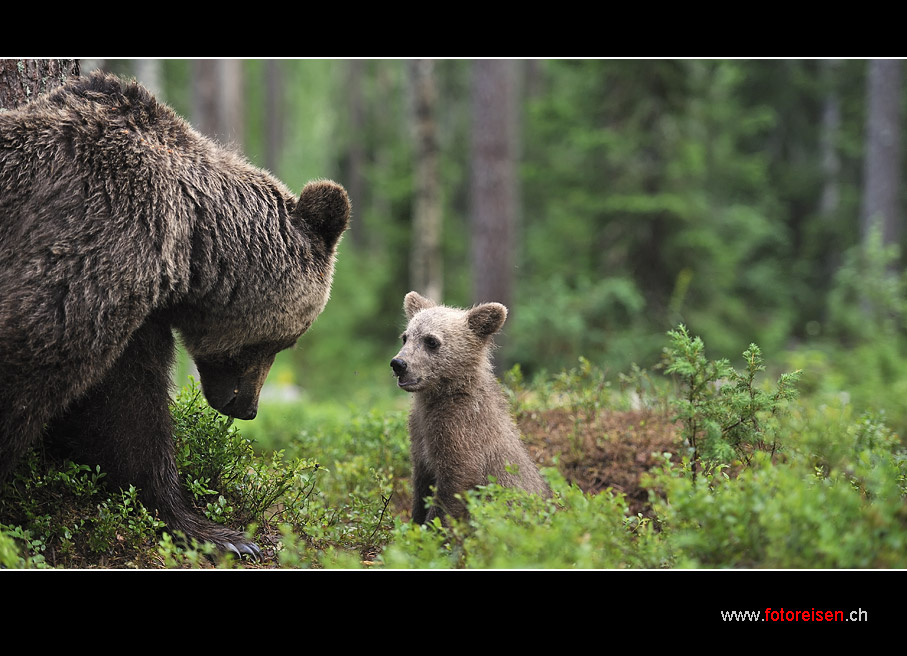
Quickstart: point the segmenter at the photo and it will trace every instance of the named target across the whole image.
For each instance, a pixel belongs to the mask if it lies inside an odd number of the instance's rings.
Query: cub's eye
[[[436,337],[432,336],[427,336],[423,340],[425,345],[428,349],[433,350],[437,349],[440,345],[440,341]]]
[[[406,344],[407,339],[407,335],[405,333],[401,335],[401,339],[403,344]]]

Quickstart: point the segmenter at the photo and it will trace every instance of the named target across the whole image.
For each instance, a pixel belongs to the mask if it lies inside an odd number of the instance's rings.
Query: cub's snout
[[[407,365],[405,361],[399,358],[395,358],[391,361],[390,365],[394,372],[395,376],[399,377],[405,374],[407,370]]]
[[[410,392],[415,392],[419,387],[419,383],[423,380],[419,377],[414,378],[407,362],[398,355],[391,361],[390,365],[393,370],[394,374],[397,378],[397,383],[400,388]]]

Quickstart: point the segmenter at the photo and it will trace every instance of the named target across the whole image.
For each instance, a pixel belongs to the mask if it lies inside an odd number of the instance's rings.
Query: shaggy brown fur
[[[66,445],[78,461],[101,465],[115,484],[139,486],[146,504],[158,511],[170,529],[235,552],[257,555],[259,549],[240,535],[195,516],[184,499],[174,462],[168,389],[174,344],[171,328],[176,328],[198,366],[204,393],[213,407],[235,418],[255,417],[259,390],[276,353],[294,344],[320,313],[328,300],[337,243],[348,223],[350,208],[346,192],[334,182],[308,183],[298,199],[278,180],[196,132],[168,107],[156,101],[142,86],[99,73],[40,97],[14,111],[0,113],[0,481],[8,475],[18,457],[38,439],[45,427],[56,443]]]
[[[465,505],[455,496],[479,485],[487,484],[492,476],[503,486],[520,488],[547,496],[550,490],[530,457],[511,416],[508,403],[493,373],[490,355],[492,336],[500,330],[507,316],[506,307],[498,303],[485,303],[466,310],[441,306],[411,291],[404,299],[404,311],[409,323],[402,336],[403,347],[391,363],[400,388],[412,393],[414,397],[409,423],[413,472],[413,522],[429,522],[436,516],[463,517]],[[436,494],[427,510],[425,500],[433,486]]]

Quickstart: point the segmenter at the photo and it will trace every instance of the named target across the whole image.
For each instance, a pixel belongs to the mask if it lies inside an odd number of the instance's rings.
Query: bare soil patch
[[[517,422],[533,457],[540,466],[556,466],[566,479],[587,493],[598,493],[610,488],[625,495],[630,511],[634,514],[645,511],[648,504],[648,492],[640,486],[640,476],[661,461],[661,454],[665,452],[676,454],[680,443],[678,427],[666,414],[651,410],[617,411],[601,411],[592,416],[579,416],[566,409],[527,412],[517,417]]]

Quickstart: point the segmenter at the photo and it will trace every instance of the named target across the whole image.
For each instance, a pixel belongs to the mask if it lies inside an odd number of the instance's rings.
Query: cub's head
[[[316,181],[305,186],[288,223],[290,233],[282,235],[286,247],[280,248],[266,241],[280,242],[272,236],[256,243],[252,235],[242,243],[223,246],[217,252],[220,259],[229,259],[231,247],[235,256],[232,261],[245,263],[230,270],[220,269],[221,275],[205,296],[182,313],[177,324],[187,350],[198,368],[203,392],[210,405],[221,413],[240,419],[251,419],[256,416],[260,391],[277,353],[293,346],[301,335],[305,333],[327,304],[333,274],[336,246],[349,221],[350,203],[344,188],[330,181]]]
[[[404,300],[404,313],[409,323],[401,337],[403,344],[398,354],[392,359],[391,364],[400,388],[410,392],[438,390],[467,385],[480,370],[490,370],[489,349],[493,335],[501,329],[507,317],[507,308],[499,303],[484,303],[465,310],[438,305],[413,291],[407,294]]]

